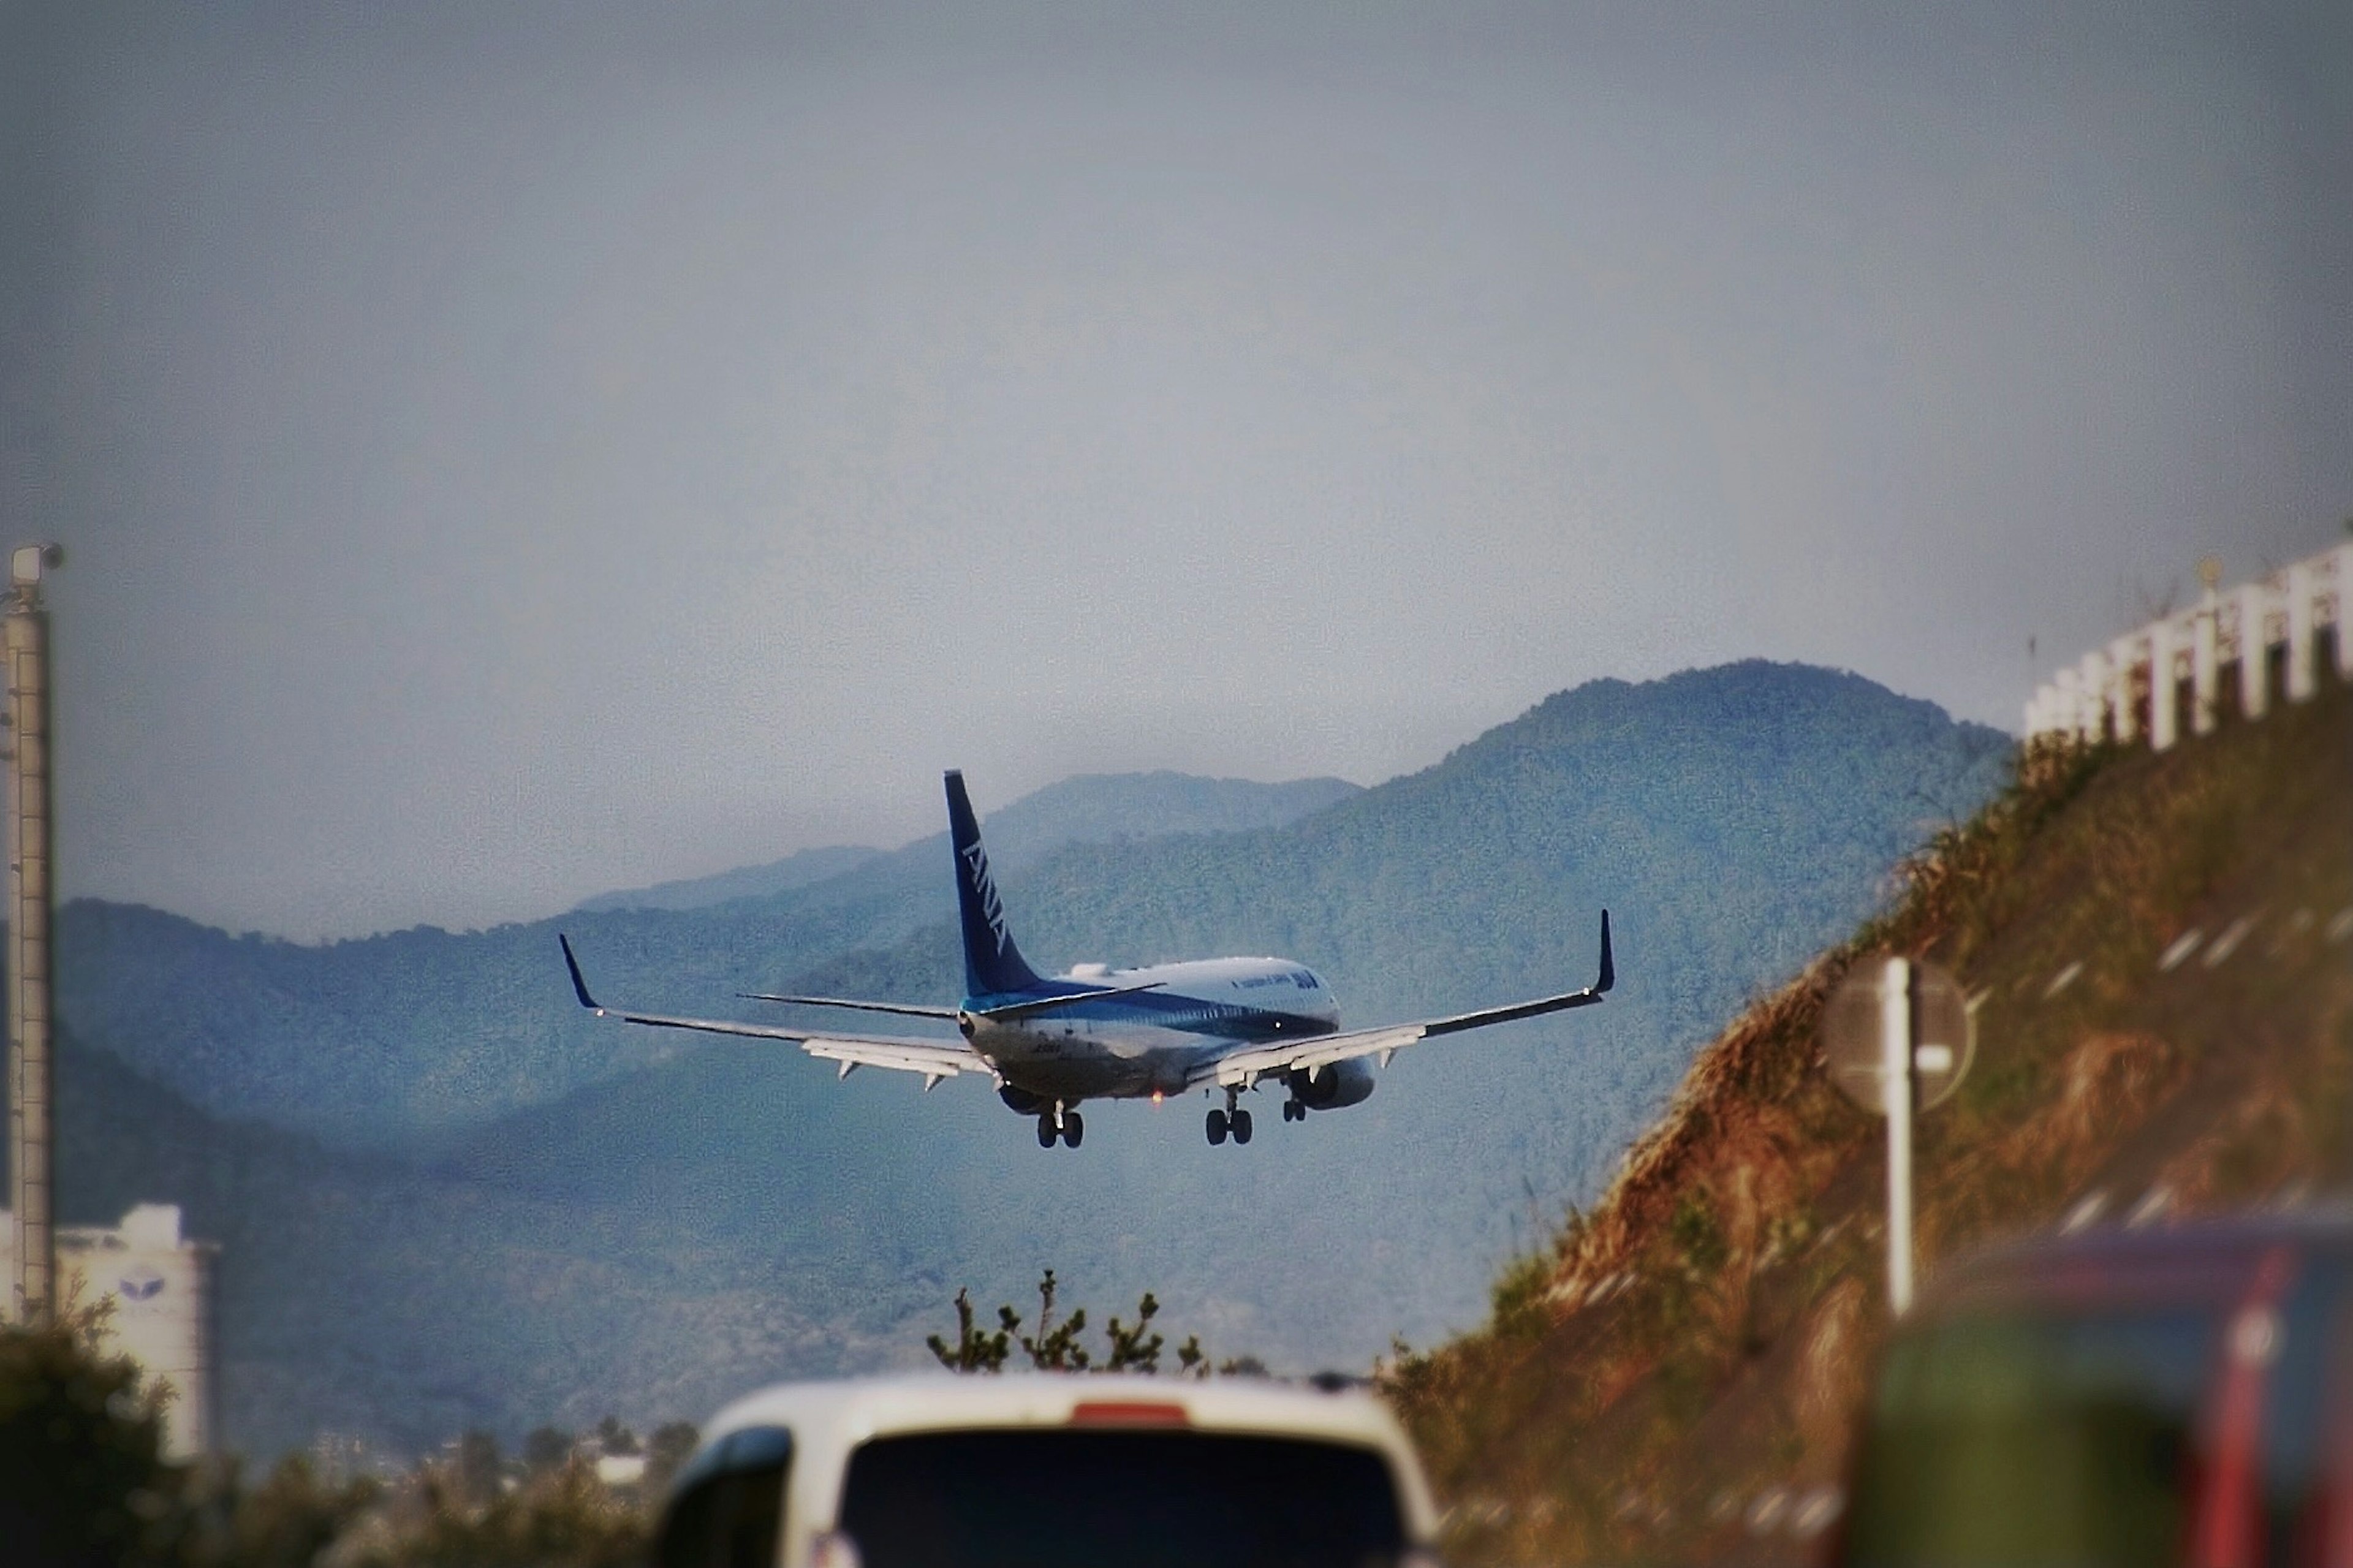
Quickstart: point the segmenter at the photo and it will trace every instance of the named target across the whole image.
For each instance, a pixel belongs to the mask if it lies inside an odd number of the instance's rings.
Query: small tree
[[[298,1455],[282,1458],[258,1484],[244,1481],[233,1459],[199,1465],[188,1477],[176,1521],[176,1542],[169,1560],[184,1568],[277,1568],[314,1563],[382,1500],[377,1481],[366,1477],[333,1484],[323,1482],[306,1458]]]
[[[961,1373],[1000,1373],[1009,1353],[1011,1335],[1020,1321],[1008,1306],[1000,1309],[1001,1326],[994,1335],[978,1332],[967,1289],[960,1289],[954,1302],[958,1321],[958,1339],[953,1349],[937,1333],[927,1337],[926,1345],[944,1366]]]
[[[0,1536],[10,1560],[62,1565],[135,1563],[159,1557],[156,1528],[176,1507],[179,1476],[162,1460],[162,1398],[128,1357],[103,1355],[98,1346],[111,1302],[69,1310],[53,1325],[0,1328]]]
[[[1062,1372],[1157,1372],[1166,1344],[1165,1336],[1151,1326],[1161,1307],[1152,1292],[1143,1294],[1132,1325],[1112,1317],[1106,1330],[1108,1351],[1101,1363],[1081,1342],[1088,1319],[1082,1309],[1059,1322],[1054,1319],[1060,1285],[1052,1269],[1046,1269],[1039,1285],[1040,1305],[1036,1333],[1021,1335],[1022,1317],[1008,1305],[997,1309],[998,1327],[993,1333],[980,1331],[967,1289],[959,1289],[954,1301],[959,1330],[954,1344],[938,1334],[927,1336],[925,1343],[942,1365],[961,1373],[1001,1373],[1016,1342],[1038,1370]],[[1207,1377],[1209,1364],[1197,1335],[1187,1337],[1174,1352],[1183,1373]]]
[[[1019,1342],[1037,1369],[1050,1371],[1086,1371],[1092,1359],[1077,1338],[1085,1327],[1086,1316],[1082,1309],[1073,1312],[1066,1321],[1058,1325],[1052,1321],[1058,1285],[1052,1269],[1045,1269],[1039,1287],[1041,1305],[1037,1335],[1021,1337]],[[1017,1321],[1017,1318],[1008,1322],[1008,1329]]]
[[[523,1441],[522,1457],[530,1470],[537,1474],[565,1468],[572,1453],[574,1439],[570,1433],[550,1426],[543,1426],[529,1433]]]
[[[1149,1331],[1150,1321],[1160,1310],[1155,1298],[1148,1289],[1139,1300],[1136,1320],[1132,1327],[1124,1327],[1117,1315],[1110,1319],[1106,1331],[1111,1347],[1103,1370],[1113,1372],[1130,1370],[1155,1373],[1165,1339],[1160,1333]]]
[[[655,1428],[647,1440],[648,1465],[644,1484],[648,1497],[660,1497],[697,1446],[700,1435],[691,1422],[673,1421]]]
[[[459,1441],[456,1461],[456,1483],[459,1493],[465,1502],[475,1507],[486,1504],[501,1494],[503,1465],[496,1436],[486,1430],[475,1427],[463,1433]]]

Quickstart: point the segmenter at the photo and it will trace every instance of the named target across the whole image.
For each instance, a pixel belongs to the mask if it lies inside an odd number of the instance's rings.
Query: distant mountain
[[[64,1016],[86,1037],[213,1114],[265,1118],[386,1152],[348,1170],[401,1173],[392,1187],[349,1188],[345,1224],[395,1239],[349,1265],[347,1290],[406,1300],[376,1269],[438,1268],[485,1305],[431,1310],[513,1318],[388,1362],[369,1343],[393,1331],[323,1286],[283,1284],[319,1337],[398,1431],[424,1431],[468,1400],[512,1420],[591,1391],[628,1418],[663,1414],[755,1376],[913,1358],[957,1285],[1011,1300],[1049,1264],[1102,1313],[1157,1290],[1172,1325],[1286,1366],[1361,1365],[1398,1332],[1420,1342],[1478,1319],[1493,1265],[1593,1194],[1715,1026],[1876,904],[1897,857],[1987,797],[2003,773],[2008,739],[1848,674],[1751,662],[1639,685],[1602,680],[1555,697],[1419,773],[1343,797],[1280,826],[1034,847],[1010,807],[987,821],[1008,910],[1027,953],[1043,965],[1250,952],[1310,961],[1333,980],[1350,1024],[1369,1024],[1585,983],[1601,905],[1617,923],[1620,986],[1605,1007],[1405,1050],[1366,1105],[1287,1128],[1270,1114],[1249,1150],[1203,1146],[1199,1101],[1102,1107],[1084,1151],[1045,1152],[983,1087],[864,1072],[845,1083],[787,1047],[690,1042],[586,1016],[568,994],[549,921],[459,936],[428,930],[317,947],[229,937],[154,911],[86,902],[69,907],[59,942]],[[931,840],[821,882],[706,909],[586,911],[565,919],[600,990],[650,1008],[773,1017],[731,994],[758,988],[949,1000],[959,985],[944,843]],[[319,1268],[319,1231],[291,1252],[258,1229],[245,1254],[264,1277]]]
[[[646,909],[682,910],[705,907],[739,899],[765,897],[829,879],[853,870],[883,853],[869,847],[830,847],[807,849],[761,866],[741,868],[704,877],[667,881],[645,888],[607,892],[582,901],[575,909],[583,911]]]
[[[1247,828],[1280,826],[1358,793],[1346,779],[1295,779],[1288,784],[1258,784],[1250,779],[1203,779],[1162,769],[1159,773],[1082,773],[1019,798],[987,820],[992,856],[1012,868],[1071,843],[1116,843],[1124,838],[1156,838],[1164,834],[1240,834]],[[882,850],[802,850],[775,862],[581,900],[575,909],[702,909],[737,900],[757,900],[847,876],[882,857]],[[901,862],[923,862],[923,871],[934,871],[947,836],[935,834],[898,852]]]
[[[1199,777],[1164,770],[1142,773],[1076,775],[1039,790],[990,816],[986,825],[993,861],[1000,853],[1015,867],[1072,843],[1113,843],[1179,835],[1223,834],[1282,826],[1364,792],[1361,787],[1336,777],[1324,776],[1275,784]],[[944,834],[922,841],[944,847]]]
[[[987,818],[992,857],[1013,868],[1072,842],[1108,842],[1175,834],[1234,832],[1284,825],[1360,792],[1358,786],[1330,776],[1276,784],[1200,777],[1163,771],[1143,773],[1076,775],[1027,795]],[[745,899],[764,898],[848,876],[883,856],[871,848],[831,847],[806,850],[765,865],[596,896],[575,906],[584,911],[648,909],[690,910]],[[937,834],[904,848],[896,858],[924,874],[936,874],[945,838]]]

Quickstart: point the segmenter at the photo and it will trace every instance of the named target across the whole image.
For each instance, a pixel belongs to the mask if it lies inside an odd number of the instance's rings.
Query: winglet
[[[566,936],[559,931],[559,942],[569,973],[571,983],[580,1005],[585,1008],[600,1014],[605,1010],[593,999]]]
[[[1596,994],[1608,993],[1614,985],[1614,965],[1611,944],[1609,911],[1605,908],[1601,914],[1600,956],[1599,977],[1593,988]]]

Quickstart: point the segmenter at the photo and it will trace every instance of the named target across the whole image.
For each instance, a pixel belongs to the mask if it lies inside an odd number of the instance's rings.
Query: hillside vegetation
[[[1389,1382],[1450,1504],[1450,1557],[1467,1563],[1799,1560],[1830,1510],[1799,1506],[1840,1480],[1848,1420],[1885,1322],[1881,1267],[1883,1133],[1832,1089],[1817,1063],[1816,1026],[1825,996],[1855,961],[1893,952],[1949,964],[1978,1002],[1978,1060],[1957,1095],[1918,1127],[1919,1252],[1926,1278],[1975,1244],[2052,1225],[2146,1224],[2253,1203],[2288,1202],[2346,1183],[2353,1065],[2353,692],[2333,686],[2318,700],[2157,755],[2143,749],[2039,747],[2000,798],[1908,860],[1893,907],[1746,1013],[1697,1057],[1662,1120],[1634,1143],[1607,1193],[1498,1280],[1484,1329],[1390,1367]]]

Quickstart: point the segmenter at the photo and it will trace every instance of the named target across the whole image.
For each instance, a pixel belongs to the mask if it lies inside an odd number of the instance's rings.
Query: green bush
[[[13,1560],[75,1568],[161,1562],[179,1490],[179,1475],[161,1458],[162,1399],[128,1358],[105,1356],[96,1347],[107,1315],[102,1309],[70,1313],[54,1325],[0,1328],[0,1541],[8,1542]]]

